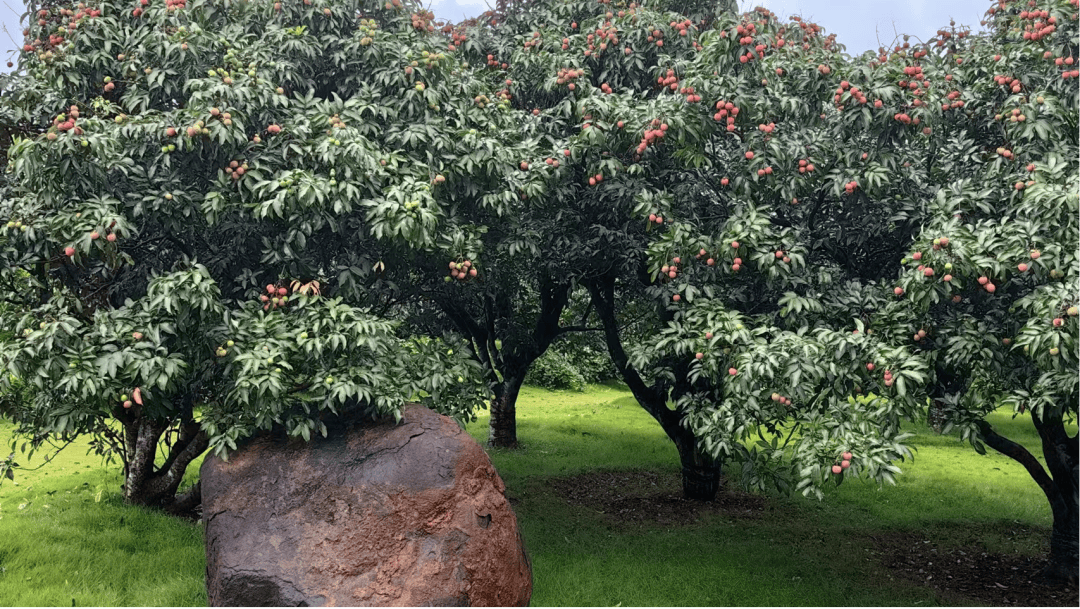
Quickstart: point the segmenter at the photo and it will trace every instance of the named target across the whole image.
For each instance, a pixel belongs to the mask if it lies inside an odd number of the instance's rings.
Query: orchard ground
[[[1051,516],[1045,498],[1019,464],[998,454],[978,455],[965,444],[917,425],[915,462],[903,463],[896,488],[851,480],[826,491],[824,500],[751,496],[728,489],[711,505],[681,500],[678,454],[663,432],[623,387],[592,385],[586,393],[554,392],[527,387],[522,393],[518,418],[521,451],[490,450],[518,516],[534,569],[533,605],[743,606],[1010,605],[1077,606],[1077,590],[1051,591],[1016,575],[1034,575],[1044,559]],[[5,480],[0,492],[0,605],[205,606],[202,526],[122,503],[119,474],[77,442],[39,470],[18,472],[16,484]],[[998,410],[989,421],[1038,454],[1038,440],[1029,422]],[[479,442],[487,441],[487,415],[467,427]],[[31,461],[16,459],[26,467],[41,465],[41,452]],[[8,439],[12,425],[1,422],[0,438]]]

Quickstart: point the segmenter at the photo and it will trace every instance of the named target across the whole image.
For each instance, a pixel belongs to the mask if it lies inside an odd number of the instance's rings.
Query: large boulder
[[[504,494],[505,487],[483,449],[452,420],[416,404],[403,408],[403,420],[345,426],[310,442],[260,435],[230,455],[227,462],[208,456],[200,470],[206,543],[208,600],[211,606],[523,606],[529,603],[532,587],[531,571],[519,533],[515,515]]]

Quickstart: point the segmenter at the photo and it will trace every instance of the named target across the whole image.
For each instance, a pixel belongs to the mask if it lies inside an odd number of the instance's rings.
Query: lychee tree
[[[971,110],[948,123],[947,146],[964,153],[943,157],[934,194],[923,201],[924,228],[901,261],[905,267],[895,283],[896,297],[875,316],[874,326],[895,344],[911,344],[933,367],[931,414],[944,431],[954,428],[981,453],[987,446],[1021,463],[1047,497],[1053,516],[1047,576],[1076,582],[1078,554],[1078,438],[1066,428],[1075,425],[1080,388],[1077,307],[1080,302],[1080,202],[1078,65],[1080,42],[1077,26],[1077,1],[1056,2],[1001,2],[993,4],[985,18],[990,32],[953,44],[933,67],[949,71]],[[985,415],[1004,404],[1031,421],[1042,442],[1042,462],[1020,444],[1004,436],[987,422]],[[913,327],[927,331],[921,338]]]
[[[466,30],[469,42],[462,48],[474,62],[483,62],[493,83],[507,83],[502,95],[519,123],[544,144],[536,157],[523,159],[522,169],[548,178],[518,193],[528,221],[521,224],[526,228],[503,245],[511,250],[527,246],[542,252],[539,264],[570,285],[584,286],[585,278],[602,268],[636,266],[633,250],[646,233],[623,209],[613,208],[604,180],[624,170],[624,158],[610,147],[608,129],[614,130],[615,124],[599,126],[591,121],[591,104],[617,99],[621,109],[632,108],[634,95],[655,97],[652,67],[666,51],[643,26],[619,43],[619,27],[628,28],[640,18],[652,22],[670,21],[673,15],[659,9],[646,12],[634,3],[613,7],[601,3],[578,1],[527,4],[504,3],[494,12],[483,15]],[[601,25],[607,12],[618,9],[620,26],[607,25],[604,42],[597,39],[589,24]],[[598,330],[593,309],[577,323],[561,327],[558,332]],[[498,420],[512,421],[513,411],[498,412],[493,404],[492,415],[493,431]],[[612,95],[614,85],[622,89],[618,95]]]
[[[3,367],[34,395],[29,402],[7,401],[4,409],[36,447],[51,438],[93,433],[102,452],[120,457],[125,469],[125,500],[185,513],[197,502],[197,488],[177,498],[176,491],[186,465],[207,446],[223,453],[248,434],[277,425],[303,438],[323,430],[322,417],[344,409],[363,415],[394,415],[405,399],[419,399],[463,420],[490,394],[468,346],[453,339],[408,342],[373,306],[385,302],[378,274],[388,264],[379,255],[401,246],[442,251],[443,258],[463,258],[471,235],[437,199],[440,164],[451,165],[439,143],[459,141],[471,127],[470,103],[486,86],[447,54],[447,39],[416,20],[400,2],[152,2],[72,4],[33,14],[17,76],[4,77],[3,118],[24,124],[8,150],[8,178],[0,207],[0,276],[9,303],[4,325],[17,330],[0,348]],[[520,142],[509,130],[500,155]]]
[[[896,425],[924,411],[923,400],[930,397],[930,418],[946,432],[954,427],[980,452],[986,444],[1021,462],[1046,494],[1054,515],[1048,576],[1076,579],[1076,437],[1065,430],[1076,418],[1077,274],[1077,3],[1065,1],[1040,3],[997,3],[988,13],[989,32],[973,35],[962,27],[945,28],[924,45],[905,44],[852,59],[801,47],[790,33],[814,28],[799,21],[782,30],[764,10],[728,30],[727,45],[712,40],[679,78],[702,92],[719,127],[700,154],[704,172],[687,172],[645,196],[639,214],[663,216],[665,228],[650,245],[650,270],[675,312],[667,329],[630,352],[626,360],[657,378],[667,378],[684,420],[716,459],[742,461],[744,481],[752,486],[768,481],[810,492],[836,468],[888,480],[895,471],[882,465],[906,452]],[[984,417],[1003,403],[1029,414],[1042,439],[1045,467],[1020,445],[995,433]],[[762,425],[775,433],[752,448],[746,442]],[[865,434],[859,426],[884,420],[886,433]],[[777,430],[792,434],[789,444],[775,442]]]
[[[689,17],[665,6],[638,7],[636,3],[540,2],[493,20],[470,37],[485,50],[490,71],[507,76],[515,108],[534,110],[552,139],[568,141],[562,179],[529,198],[559,200],[558,212],[575,233],[564,237],[579,257],[571,275],[589,290],[613,360],[642,406],[656,418],[680,451],[686,495],[707,500],[716,494],[721,463],[738,459],[753,466],[758,451],[737,450],[762,424],[776,432],[790,415],[787,403],[798,385],[806,395],[818,395],[822,383],[837,381],[835,390],[812,416],[843,411],[852,413],[844,433],[807,438],[786,465],[796,473],[780,477],[771,457],[744,471],[752,486],[775,485],[806,490],[829,479],[831,464],[821,463],[826,451],[844,471],[853,463],[840,458],[848,448],[866,447],[858,470],[886,480],[897,470],[887,462],[907,454],[899,439],[898,421],[918,400],[915,386],[909,400],[858,402],[852,407],[843,388],[868,383],[867,357],[892,362],[904,388],[924,380],[923,367],[904,349],[891,349],[864,335],[850,338],[851,328],[825,336],[807,336],[791,328],[781,337],[775,321],[753,309],[783,296],[784,285],[802,281],[789,269],[805,264],[805,246],[794,246],[791,266],[759,248],[767,243],[801,238],[792,227],[770,227],[768,209],[758,213],[744,201],[712,194],[731,181],[709,171],[716,165],[746,166],[747,113],[735,127],[702,101],[748,96],[765,112],[768,98],[754,90],[763,76],[755,64],[747,65],[744,24],[771,30],[760,35],[775,38],[780,26],[760,12],[741,20],[720,5],[714,13]],[[730,312],[730,327],[713,328],[719,341],[737,339],[762,352],[783,344],[777,353],[832,353],[843,347],[851,353],[842,372],[815,371],[788,370],[782,385],[771,378],[780,372],[760,370],[769,383],[755,381],[747,371],[738,379],[716,378],[708,396],[688,382],[694,361],[729,373],[733,366],[716,367],[722,356],[698,359],[688,340],[625,344],[625,313],[636,310],[661,337],[682,319],[679,311],[703,292],[693,287],[675,295],[693,263],[720,270],[696,249],[684,248],[686,263],[678,259],[673,240],[692,237],[691,213],[724,220],[737,211],[754,219],[743,231],[766,273],[721,277],[726,287],[715,305]],[[787,92],[793,121],[817,116],[831,96],[832,83],[818,61],[837,61],[836,45],[813,24],[787,23],[799,41],[785,61],[814,62]],[[770,386],[761,404],[772,401],[776,410],[743,400],[736,425],[692,427],[697,405],[717,400],[724,388]],[[649,267],[647,256],[655,236],[655,251],[668,250],[666,262]],[[915,228],[905,223],[892,240],[905,246]],[[831,207],[814,218],[833,226]],[[734,187],[745,190],[749,182],[740,176]],[[779,357],[772,367],[791,367]]]
[[[580,290],[581,271],[610,245],[602,235],[581,234],[581,226],[604,226],[603,205],[596,201],[582,210],[581,202],[593,197],[586,181],[602,180],[602,173],[581,177],[581,158],[593,163],[589,140],[575,140],[580,124],[579,108],[568,107],[567,87],[556,90],[531,78],[538,73],[528,55],[539,39],[517,41],[518,29],[527,28],[531,37],[536,20],[571,26],[576,9],[595,11],[595,6],[580,2],[559,9],[559,14],[547,14],[548,5],[504,7],[463,24],[441,27],[422,11],[414,14],[416,22],[448,35],[447,51],[480,68],[488,88],[458,106],[458,100],[447,101],[442,107],[469,117],[471,126],[451,142],[432,142],[420,136],[420,145],[444,148],[445,157],[456,161],[441,166],[433,196],[453,212],[449,221],[462,229],[451,236],[452,244],[437,251],[398,251],[388,258],[412,262],[380,267],[388,309],[403,311],[413,328],[430,333],[449,326],[472,340],[474,355],[486,371],[493,386],[490,443],[496,446],[516,446],[516,396],[530,364],[554,342],[572,333],[600,331],[586,313],[582,318],[559,322],[575,289]],[[441,250],[465,252],[460,257],[439,258]],[[511,143],[505,134],[515,133],[521,139]],[[476,259],[483,258],[478,274]]]

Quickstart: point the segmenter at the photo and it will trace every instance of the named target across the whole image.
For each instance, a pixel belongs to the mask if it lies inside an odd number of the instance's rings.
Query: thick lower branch
[[[677,422],[672,421],[673,413],[667,408],[665,397],[646,385],[637,370],[632,367],[621,341],[614,308],[614,281],[611,277],[591,280],[586,283],[603,326],[609,354],[616,368],[641,406],[654,417],[669,434],[668,428]]]
[[[984,419],[977,422],[984,443],[1000,453],[1021,463],[1039,486],[1052,504],[1059,499],[1058,494],[1058,488],[1039,462],[1025,447],[996,433]]]

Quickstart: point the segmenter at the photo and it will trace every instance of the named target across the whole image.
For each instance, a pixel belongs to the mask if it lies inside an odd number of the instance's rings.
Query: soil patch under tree
[[[1078,586],[1052,587],[1040,583],[1038,575],[1047,562],[1044,557],[989,552],[977,541],[958,547],[942,547],[922,532],[892,531],[869,535],[867,541],[880,563],[898,578],[934,589],[943,602],[960,604],[974,602],[989,606],[1080,606]],[[553,479],[551,485],[559,496],[569,504],[595,510],[612,527],[624,530],[638,526],[686,526],[696,524],[704,515],[719,515],[730,518],[760,519],[773,510],[767,498],[734,490],[723,484],[716,500],[711,502],[688,501],[682,497],[680,478],[678,472],[662,473],[651,471],[619,471],[615,472],[594,472]],[[978,539],[978,531],[973,531],[973,538]]]

